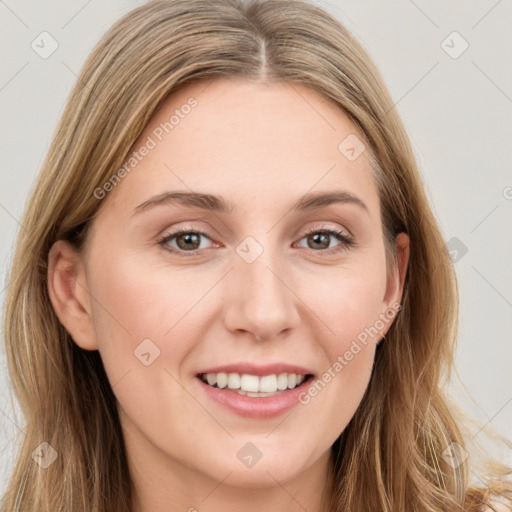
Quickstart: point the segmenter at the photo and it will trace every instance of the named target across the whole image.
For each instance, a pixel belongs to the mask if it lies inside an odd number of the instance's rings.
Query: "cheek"
[[[304,274],[299,293],[301,298],[311,312],[310,317],[316,317],[314,325],[316,332],[310,332],[314,336],[322,335],[324,347],[332,360],[350,347],[352,340],[357,339],[365,341],[369,344],[375,343],[380,337],[378,332],[383,328],[379,319],[383,309],[383,300],[385,293],[385,273],[384,264],[380,265],[374,263],[350,268],[333,268],[323,275],[316,279],[312,276]]]
[[[178,377],[179,364],[192,348],[196,336],[189,321],[194,315],[194,309],[200,302],[202,297],[214,283],[214,276],[207,282],[197,283],[192,270],[171,270],[145,262],[140,258],[105,251],[91,262],[91,268],[96,269],[90,275],[91,295],[96,299],[91,301],[92,314],[100,352],[110,380],[113,384],[129,371],[133,374],[143,373],[149,384],[154,375],[165,368]],[[146,368],[145,363],[150,363],[151,372]]]
[[[150,260],[146,261],[136,255],[117,254],[109,253],[108,257],[99,254],[96,262],[91,261],[91,267],[97,269],[90,280],[94,291],[98,298],[95,307],[95,316],[101,328],[123,333],[121,337],[130,336],[134,342],[138,339],[153,336],[157,339],[162,339],[167,333],[171,333],[190,308],[201,299],[205,292],[206,286],[196,286],[193,269],[166,269],[160,261],[157,265]]]
[[[153,268],[134,257],[121,256],[112,252],[101,256],[102,264],[97,266],[100,257],[90,265],[98,270],[90,276],[92,294],[97,300],[91,303],[101,357],[108,377],[121,409],[143,430],[149,425],[166,425],[176,429],[175,435],[185,436],[173,418],[186,417],[193,405],[183,399],[183,388],[181,384],[180,364],[192,349],[197,338],[189,319],[194,317],[193,307],[200,303],[201,298],[214,283],[213,275],[211,282],[198,286],[193,285],[193,272],[166,271],[161,267]],[[165,409],[169,404],[173,404],[172,408]]]
[[[376,345],[382,336],[383,322],[383,300],[386,285],[384,261],[380,262],[372,260],[347,268],[333,270],[331,279],[318,280],[319,285],[313,289],[304,285],[304,294],[311,309],[318,313],[319,320],[315,323],[315,331],[324,333],[321,343],[328,360],[327,370],[331,374],[332,381],[337,380],[338,385],[351,388],[356,395],[363,393],[371,373]],[[327,374],[325,380],[330,379]],[[312,330],[311,335],[316,335]],[[350,400],[346,396],[344,400]]]
[[[303,313],[308,317],[303,323],[315,345],[322,352],[321,356],[325,363],[322,372],[300,401],[310,409],[312,417],[321,418],[324,425],[328,425],[332,436],[336,436],[342,431],[351,419],[360,404],[368,385],[371,375],[374,361],[376,345],[381,337],[381,332],[387,321],[383,314],[383,300],[386,282],[384,262],[380,263],[373,260],[357,266],[329,269],[330,276],[324,271],[315,279],[303,272],[304,280],[300,282],[299,296],[307,306]]]

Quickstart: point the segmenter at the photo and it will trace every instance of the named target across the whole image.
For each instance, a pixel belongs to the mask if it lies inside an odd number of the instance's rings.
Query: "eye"
[[[192,256],[201,251],[201,237],[205,237],[211,239],[211,235],[206,231],[196,230],[188,228],[184,228],[168,234],[158,240],[158,243],[166,250],[172,253],[177,253],[185,256],[185,252]],[[307,243],[313,244],[313,249],[319,249],[319,251],[315,251],[329,254],[341,251],[355,244],[351,236],[346,232],[330,229],[324,229],[323,227],[320,229],[316,228],[305,233],[301,240],[307,239]],[[330,239],[334,238],[341,242],[333,248],[329,248]],[[169,243],[176,238],[177,247]]]
[[[166,235],[157,242],[166,250],[173,253],[179,253],[188,252],[194,255],[201,249],[199,248],[202,236],[209,238],[212,236],[208,233],[209,232],[184,228]],[[175,247],[169,244],[175,238],[179,247]]]
[[[313,244],[313,248],[319,249],[327,254],[336,253],[350,247],[350,246],[354,245],[354,241],[348,233],[341,231],[330,229],[324,229],[323,227],[320,229],[316,228],[307,232],[301,240],[306,239],[306,243],[310,243]],[[333,237],[341,243],[333,249],[329,249],[330,241]]]

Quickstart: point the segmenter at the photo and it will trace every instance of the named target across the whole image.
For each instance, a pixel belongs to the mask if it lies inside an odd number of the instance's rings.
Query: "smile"
[[[313,380],[313,374],[301,375],[290,373],[284,373],[259,376],[249,374],[227,373],[199,373],[197,380],[201,388],[208,398],[216,402],[229,411],[247,418],[258,418],[262,419],[274,417],[283,414],[299,403],[299,395],[305,392]]]
[[[200,378],[209,385],[221,389],[227,388],[243,395],[256,397],[259,396],[269,396],[288,389],[293,389],[301,384],[307,376],[300,375],[293,373],[284,373],[259,376],[250,374],[228,373],[222,372],[220,373],[214,373],[200,374]]]

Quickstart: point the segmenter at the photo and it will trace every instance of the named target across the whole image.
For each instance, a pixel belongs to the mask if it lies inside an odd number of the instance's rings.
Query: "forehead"
[[[172,190],[205,192],[226,197],[235,205],[249,201],[258,201],[257,207],[271,206],[280,202],[296,200],[309,192],[342,189],[364,197],[370,208],[375,208],[378,198],[369,159],[370,153],[359,130],[342,111],[319,94],[302,85],[287,83],[267,84],[252,82],[237,78],[224,78],[211,81],[196,82],[181,87],[168,98],[150,121],[130,152],[127,163],[134,152],[139,152],[138,159],[109,199],[114,204],[121,200],[135,206],[152,195]]]

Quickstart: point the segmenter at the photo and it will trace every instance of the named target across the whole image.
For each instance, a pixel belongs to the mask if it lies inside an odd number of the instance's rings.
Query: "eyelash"
[[[327,234],[333,236],[342,243],[334,248],[317,250],[311,249],[312,251],[330,255],[343,251],[355,245],[355,241],[351,237],[347,236],[344,232],[331,229],[315,228],[303,234],[300,240],[312,234],[317,233]],[[188,234],[192,233],[205,236],[210,239],[212,239],[212,235],[206,231],[199,230],[188,228],[184,228],[168,234],[162,237],[158,240],[158,244],[165,250],[171,253],[183,255],[184,257],[197,255],[203,249],[197,249],[193,251],[186,251],[174,248],[170,249],[167,243],[171,240],[182,234]]]

